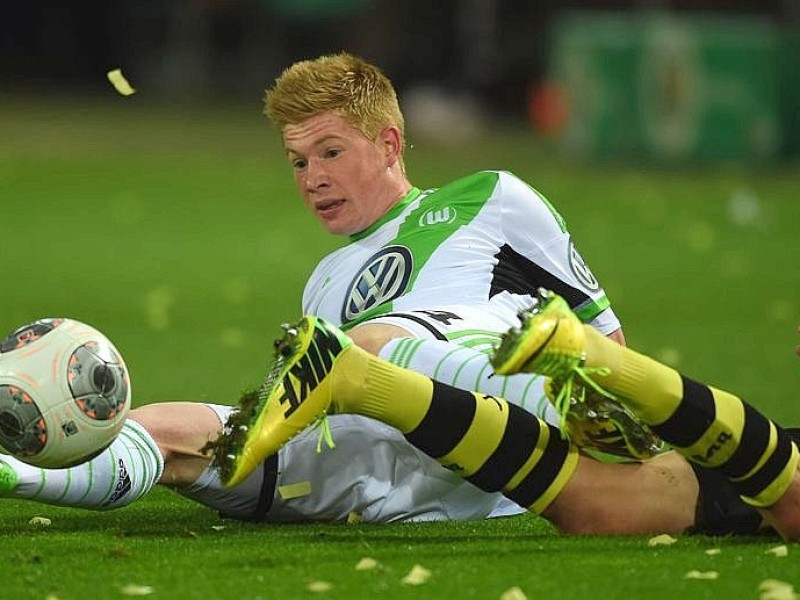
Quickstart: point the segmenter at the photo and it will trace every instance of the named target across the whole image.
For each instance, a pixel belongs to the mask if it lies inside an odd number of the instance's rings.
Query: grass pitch
[[[143,96],[109,98],[36,103],[8,98],[0,102],[0,203],[3,224],[1,330],[6,331],[42,316],[69,316],[89,322],[104,331],[122,351],[131,369],[135,404],[171,400],[233,402],[241,390],[261,381],[278,323],[297,319],[303,282],[318,259],[341,242],[324,233],[300,204],[276,136],[259,114],[260,107],[204,108],[154,106]],[[269,526],[219,520],[214,513],[160,488],[134,506],[111,513],[93,513],[9,500],[0,502],[0,532],[5,572],[0,598],[116,598],[147,591],[157,598],[422,598],[451,597],[499,598],[516,585],[530,598],[760,598],[759,583],[775,578],[800,589],[800,545],[790,545],[784,558],[771,553],[777,539],[682,538],[670,546],[648,547],[648,538],[563,537],[534,516],[489,522],[372,526],[319,525]],[[449,147],[415,139],[406,161],[413,181],[421,187],[435,186],[482,168],[513,170],[555,203],[623,321],[630,344],[680,368],[689,375],[732,390],[786,424],[800,424],[800,362],[793,354],[800,317],[799,173],[796,165],[754,170],[735,165],[671,170],[615,165],[588,166],[560,160],[524,132],[500,133]],[[419,587],[401,582],[416,563],[432,572]],[[377,568],[358,572],[355,567],[364,556],[377,560]],[[717,572],[717,579],[685,579],[689,571]],[[28,524],[37,515],[52,519],[49,528]],[[309,584],[328,583],[328,591],[310,592]]]

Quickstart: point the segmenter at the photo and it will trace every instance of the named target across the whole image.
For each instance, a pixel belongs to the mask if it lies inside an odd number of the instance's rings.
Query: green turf
[[[0,212],[3,226],[0,331],[46,316],[71,316],[97,325],[120,347],[130,366],[136,403],[186,399],[232,402],[240,390],[261,380],[277,323],[297,318],[303,282],[317,260],[340,242],[327,236],[304,211],[274,135],[253,106],[200,108],[151,106],[145,94],[130,98],[29,100],[0,98]],[[481,523],[404,526],[265,526],[219,521],[213,513],[161,489],[136,505],[119,512],[96,514],[13,501],[0,501],[0,532],[5,570],[1,598],[120,598],[125,584],[150,585],[158,598],[403,597],[453,597],[498,598],[508,588],[519,585],[530,598],[759,598],[758,583],[765,578],[783,579],[800,588],[800,546],[791,546],[786,559],[764,553],[776,540],[683,538],[670,547],[648,548],[646,538],[565,538],[534,518]],[[755,171],[738,165],[672,170],[610,164],[589,166],[562,160],[521,130],[448,146],[413,138],[406,165],[417,185],[428,188],[481,168],[506,168],[528,180],[557,206],[623,320],[629,343],[674,363],[689,374],[730,388],[787,424],[800,424],[800,361],[793,355],[800,315],[799,173],[795,165]],[[416,562],[434,572],[429,582],[417,589],[399,582]],[[354,565],[365,555],[379,560],[383,569],[357,573]],[[683,580],[692,569],[719,571],[717,581]],[[53,525],[39,531],[27,523],[34,514],[50,516]],[[304,589],[313,580],[329,581],[334,588],[326,595]],[[717,557],[704,554],[710,547],[723,550]],[[728,216],[738,205],[740,219]]]

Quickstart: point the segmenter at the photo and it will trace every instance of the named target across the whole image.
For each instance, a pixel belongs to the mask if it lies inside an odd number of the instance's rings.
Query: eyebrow
[[[316,141],[312,146],[318,146],[322,144],[331,140],[340,140],[343,138],[339,135],[335,134],[329,134]],[[284,148],[287,154],[293,153],[298,154],[284,143]]]

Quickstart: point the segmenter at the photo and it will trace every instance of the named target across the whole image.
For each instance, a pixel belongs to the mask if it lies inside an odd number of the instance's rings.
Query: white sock
[[[153,438],[140,424],[127,419],[115,441],[99,455],[87,462],[65,469],[45,469],[24,463],[10,456],[0,455],[0,460],[13,468],[18,478],[18,484],[6,497],[29,499],[53,505],[102,510],[118,508],[129,504],[147,493],[160,478],[164,467],[163,458]]]
[[[490,364],[488,355],[469,347],[458,346],[446,341],[411,338],[396,338],[386,343],[379,353],[380,357],[394,364],[423,374],[435,380],[463,390],[472,391],[499,396],[514,404],[521,407],[552,424],[559,424],[559,416],[544,394],[544,378],[533,374],[519,374],[511,376],[502,376],[495,374]]]

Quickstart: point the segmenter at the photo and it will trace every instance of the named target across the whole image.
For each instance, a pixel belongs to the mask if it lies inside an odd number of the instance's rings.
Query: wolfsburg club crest
[[[397,245],[385,247],[368,259],[354,279],[349,288],[342,310],[341,321],[346,323],[356,319],[364,313],[374,307],[397,298],[405,292],[408,285],[413,266],[413,256],[407,247]]]
[[[569,262],[571,270],[580,283],[592,292],[600,290],[599,283],[586,263],[575,247],[570,238],[569,251]]]

